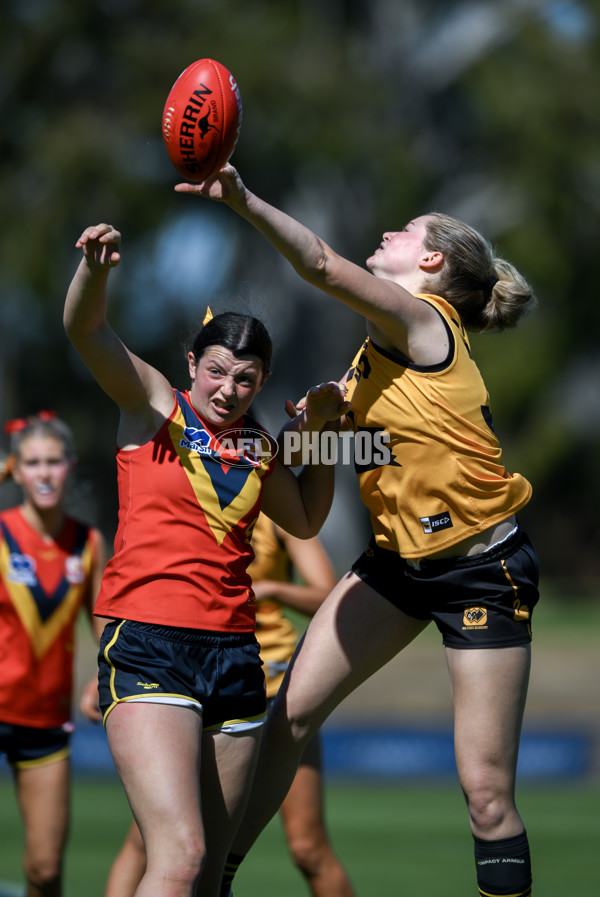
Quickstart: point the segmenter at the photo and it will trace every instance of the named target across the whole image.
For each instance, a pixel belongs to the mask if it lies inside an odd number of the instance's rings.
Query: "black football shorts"
[[[367,584],[406,614],[421,620],[433,620],[442,634],[444,645],[455,648],[489,648],[515,646],[531,642],[531,613],[539,597],[538,586],[539,572],[536,554],[531,542],[522,530],[517,529],[510,537],[480,554],[436,560],[422,560],[418,569],[394,552],[377,546],[374,539],[352,567],[353,572]]]
[[[104,721],[117,703],[132,701],[154,701],[190,707],[202,714],[204,731],[211,729],[229,732],[252,728],[263,724],[266,714],[265,680],[257,642],[254,633],[233,634],[163,626],[126,620],[107,623],[102,636],[99,651],[99,701]]]

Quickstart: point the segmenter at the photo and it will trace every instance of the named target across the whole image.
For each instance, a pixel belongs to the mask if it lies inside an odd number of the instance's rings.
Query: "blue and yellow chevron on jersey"
[[[17,507],[0,514],[0,720],[17,725],[52,727],[62,725],[70,716],[73,674],[74,628],[78,613],[89,591],[95,551],[95,539],[89,527],[70,518],[66,519],[62,532],[53,540],[45,539],[28,524]]]
[[[131,451],[118,450],[119,524],[115,540],[115,554],[107,566],[95,612],[101,615],[164,625],[221,631],[252,631],[254,627],[254,601],[246,568],[252,557],[249,536],[260,509],[263,484],[275,461],[270,451],[259,443],[270,440],[267,433],[247,415],[227,432],[213,433],[192,407],[188,393],[174,390],[175,405],[169,418],[150,442]]]

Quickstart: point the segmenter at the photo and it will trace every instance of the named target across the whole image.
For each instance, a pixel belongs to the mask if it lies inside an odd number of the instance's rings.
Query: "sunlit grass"
[[[463,802],[458,786],[390,782],[377,785],[330,781],[327,790],[327,818],[334,845],[352,877],[358,897],[418,893],[424,897],[464,897],[476,893],[472,849]],[[536,894],[545,897],[594,892],[597,880],[597,847],[600,834],[599,785],[571,787],[552,785],[519,788],[519,805],[527,825],[532,847]],[[67,858],[65,897],[102,897],[106,874],[127,827],[130,813],[118,782],[114,778],[91,779],[75,777],[73,799],[73,823]],[[306,897],[307,889],[288,859],[279,821],[274,819],[242,866],[236,881],[235,897]],[[1,855],[0,880],[21,882],[21,830],[9,776],[0,777],[0,833]]]

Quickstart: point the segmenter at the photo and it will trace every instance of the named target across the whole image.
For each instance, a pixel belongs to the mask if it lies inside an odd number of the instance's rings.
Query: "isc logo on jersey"
[[[440,514],[434,515],[430,515],[426,517],[421,517],[420,520],[423,530],[425,534],[430,534],[453,526],[449,510]]]

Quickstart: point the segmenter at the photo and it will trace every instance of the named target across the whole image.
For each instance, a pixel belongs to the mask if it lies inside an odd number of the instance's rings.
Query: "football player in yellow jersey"
[[[348,418],[363,456],[357,459],[361,497],[371,513],[373,540],[315,615],[282,685],[265,732],[249,808],[231,849],[238,858],[246,853],[285,795],[304,745],[342,699],[413,640],[433,620],[440,630],[445,648],[453,698],[456,763],[474,840],[477,881],[481,895],[523,897],[532,893],[528,838],[514,799],[516,762],[530,667],[531,611],[537,600],[538,565],[532,545],[517,525],[516,512],[530,500],[530,483],[506,470],[493,428],[487,391],[470,353],[466,331],[502,330],[513,325],[536,302],[530,285],[510,263],[495,257],[489,243],[475,230],[450,216],[434,213],[416,217],[398,231],[387,232],[367,262],[367,271],[337,254],[313,232],[246,189],[235,169],[229,165],[203,184],[178,184],[174,190],[224,202],[261,232],[304,279],[367,319],[367,339],[347,376]]]

